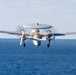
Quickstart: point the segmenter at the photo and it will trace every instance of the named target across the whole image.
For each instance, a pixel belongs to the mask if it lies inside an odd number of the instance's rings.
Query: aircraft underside
[[[50,47],[50,41],[56,38],[53,36],[45,36],[43,37],[38,34],[39,31],[40,33],[39,29],[34,29],[33,28],[32,33],[34,33],[33,37],[32,35],[31,38],[29,38],[31,37],[27,38],[32,40],[34,45],[38,47],[39,45],[40,47],[42,38],[46,38],[44,39],[48,40],[47,48],[48,47]],[[24,36],[24,32],[22,30],[22,35],[20,39],[20,45],[23,45],[25,47],[26,46],[25,41],[26,40],[28,39],[26,38],[28,37]],[[48,30],[48,32],[52,32],[50,31]],[[41,40],[40,41],[40,39],[41,39]]]

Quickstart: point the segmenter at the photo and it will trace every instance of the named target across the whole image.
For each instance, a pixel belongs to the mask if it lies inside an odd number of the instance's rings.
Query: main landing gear
[[[23,46],[25,47],[26,45],[24,42]]]
[[[50,40],[48,40],[49,42],[47,45],[48,49],[50,46]]]

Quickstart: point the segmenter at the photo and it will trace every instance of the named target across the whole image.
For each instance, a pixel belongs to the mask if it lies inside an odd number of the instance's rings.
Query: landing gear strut
[[[49,42],[47,45],[48,49],[50,46],[50,40],[48,40]]]

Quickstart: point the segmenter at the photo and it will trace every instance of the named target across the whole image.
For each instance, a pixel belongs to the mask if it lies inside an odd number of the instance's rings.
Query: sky
[[[43,24],[47,24],[51,25],[55,27],[57,31],[55,32],[76,32],[76,0],[0,0],[0,30],[12,31],[16,31],[18,25],[33,23],[38,23],[36,22]],[[16,38],[17,36],[12,35],[0,34],[0,38]],[[65,39],[76,39],[76,35],[72,35],[70,36],[58,37],[56,38],[62,39],[60,38]]]

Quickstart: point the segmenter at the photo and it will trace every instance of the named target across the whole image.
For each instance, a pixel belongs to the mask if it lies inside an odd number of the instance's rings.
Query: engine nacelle
[[[33,40],[33,44],[36,46],[40,46],[41,45],[41,41],[39,41]]]
[[[46,36],[46,39],[51,40],[55,39],[55,36],[53,34],[50,36]]]

